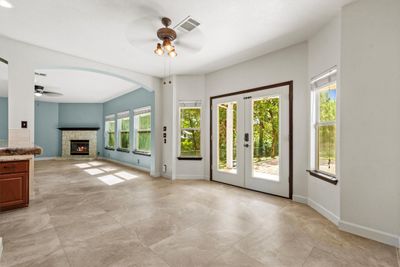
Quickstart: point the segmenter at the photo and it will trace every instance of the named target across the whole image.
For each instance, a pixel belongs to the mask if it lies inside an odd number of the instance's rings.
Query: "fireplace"
[[[70,140],[70,155],[89,155],[89,140]]]

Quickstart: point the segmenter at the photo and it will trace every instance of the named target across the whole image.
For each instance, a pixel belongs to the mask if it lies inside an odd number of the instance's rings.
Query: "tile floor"
[[[171,181],[161,178],[152,178],[142,172],[103,161],[54,161],[35,162],[35,188],[36,198],[28,208],[0,214],[0,234],[4,239],[4,250],[0,266],[285,266],[398,266],[395,248],[340,231],[332,224],[309,207],[281,198],[207,181]]]

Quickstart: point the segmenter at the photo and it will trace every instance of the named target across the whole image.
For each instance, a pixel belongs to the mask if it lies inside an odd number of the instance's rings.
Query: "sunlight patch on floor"
[[[104,183],[110,186],[116,184],[118,184],[125,181],[125,180],[122,179],[117,177],[114,175],[104,175],[106,176],[97,177],[97,179],[98,179]]]
[[[76,167],[83,168],[88,168],[93,167],[87,163],[78,163],[80,164],[75,164]]]
[[[133,179],[140,177],[138,176],[125,171],[123,171],[115,173],[115,175],[122,178],[126,180],[130,180]]]
[[[89,169],[85,169],[84,171],[91,175],[96,175],[104,173],[104,171],[97,168],[93,168]]]
[[[105,165],[104,164],[103,162],[96,161],[92,161],[88,163],[91,164],[89,165],[96,167],[101,165]]]

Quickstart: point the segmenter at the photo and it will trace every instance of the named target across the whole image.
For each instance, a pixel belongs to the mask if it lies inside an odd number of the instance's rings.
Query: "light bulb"
[[[40,92],[35,92],[34,95],[38,97],[42,96],[42,93]]]
[[[160,56],[161,56],[165,53],[164,52],[162,48],[160,43],[157,43],[157,46],[155,50],[154,49],[154,53],[155,53]]]
[[[166,49],[166,51],[170,52],[173,48],[173,47],[170,40],[168,39],[164,39],[163,44],[164,49]]]
[[[167,54],[172,58],[173,58],[177,56],[177,54],[175,49],[173,46],[172,50]]]

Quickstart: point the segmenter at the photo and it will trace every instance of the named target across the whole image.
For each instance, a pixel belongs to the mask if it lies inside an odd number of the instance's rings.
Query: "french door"
[[[291,129],[290,117],[292,81],[274,86],[251,90],[231,95],[212,98],[212,180],[285,197],[291,197]]]

